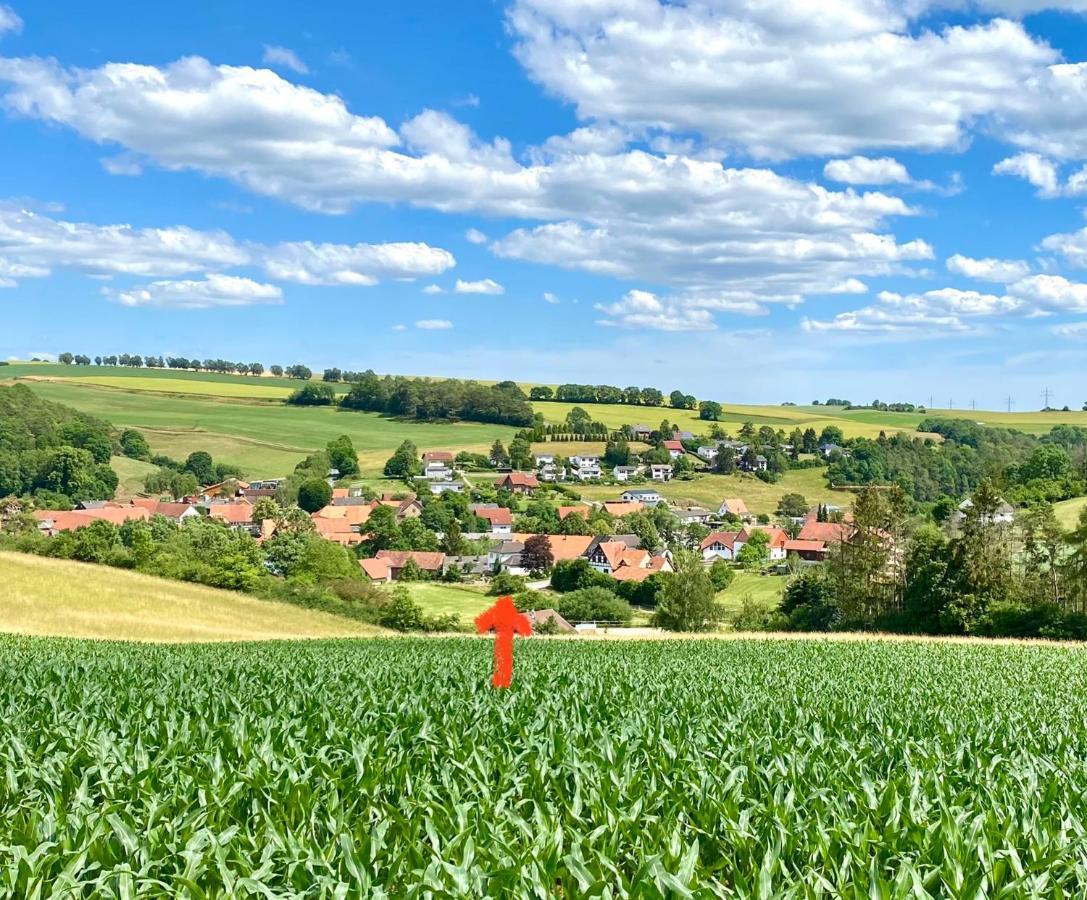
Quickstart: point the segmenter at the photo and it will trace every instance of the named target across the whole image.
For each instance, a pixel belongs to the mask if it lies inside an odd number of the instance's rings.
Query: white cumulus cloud
[[[113,295],[120,304],[131,307],[150,307],[170,309],[198,309],[214,307],[232,307],[281,303],[283,298],[282,290],[278,286],[259,283],[247,278],[210,273],[204,280],[157,281],[138,288],[118,292]]]
[[[491,279],[487,278],[482,280],[470,281],[458,279],[455,284],[454,292],[458,294],[473,294],[500,295],[505,293],[504,286]]]
[[[23,27],[23,21],[15,11],[9,6],[0,3],[0,37],[7,33],[12,33],[17,34],[21,32]]]
[[[904,165],[890,157],[873,158],[854,156],[849,158],[830,160],[824,165],[824,174],[828,179],[849,184],[860,185],[909,184],[911,180],[908,171]]]
[[[1030,271],[1030,264],[1021,260],[1007,260],[991,258],[976,259],[956,254],[946,259],[946,268],[951,272],[976,280],[997,282],[1006,284],[1026,277]]]
[[[465,237],[470,243],[477,244],[484,244],[487,240],[487,235],[475,228],[470,228],[465,232]]]
[[[415,322],[416,328],[424,330],[447,330],[453,328],[453,324],[448,320],[436,319],[429,319]]]

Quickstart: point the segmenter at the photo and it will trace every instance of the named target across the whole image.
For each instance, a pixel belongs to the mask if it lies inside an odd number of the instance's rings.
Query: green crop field
[[[35,635],[158,641],[224,641],[353,636],[378,633],[382,630],[348,619],[287,604],[266,601],[242,594],[172,581],[107,567],[6,552],[0,554],[0,632]]]
[[[1067,529],[1075,528],[1078,524],[1080,515],[1083,509],[1087,507],[1087,497],[1080,497],[1054,504],[1054,508],[1057,518],[1061,525]]]
[[[283,897],[667,896],[672,897],[1080,897],[1087,891],[1087,820],[1082,799],[1087,792],[1087,656],[1079,650],[920,643],[761,641],[585,642],[533,639],[518,642],[514,686],[508,693],[490,690],[491,642],[467,637],[166,647],[0,638],[0,892],[6,896]]]

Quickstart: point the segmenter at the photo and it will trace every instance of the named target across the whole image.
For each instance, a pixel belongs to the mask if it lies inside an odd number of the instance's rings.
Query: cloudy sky
[[[0,4],[0,357],[38,352],[155,353],[463,376],[651,384],[733,401],[778,402],[828,396],[996,406],[1038,407],[1046,386],[1062,406],[1087,399],[1087,0],[687,0],[500,0],[472,3],[262,3],[259,16],[242,0],[100,8],[80,1]]]

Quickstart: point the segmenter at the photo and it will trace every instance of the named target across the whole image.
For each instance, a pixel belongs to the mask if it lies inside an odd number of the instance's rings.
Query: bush
[[[330,405],[335,401],[336,395],[334,388],[327,384],[308,384],[292,393],[288,398],[286,402],[291,405],[308,406],[325,406]]]
[[[778,610],[766,608],[755,603],[751,596],[747,595],[742,600],[741,611],[732,624],[736,631],[783,631],[788,629],[790,624],[788,618]]]
[[[735,577],[735,570],[722,559],[716,559],[709,569],[709,573],[710,579],[715,591],[718,592],[725,590],[733,581]]]
[[[567,592],[560,600],[557,611],[570,622],[585,622],[590,621],[629,624],[632,618],[631,605],[614,593],[599,586]]]
[[[139,432],[133,429],[126,429],[120,434],[119,445],[123,454],[127,457],[139,460],[148,461],[152,458],[149,445],[144,436]]]
[[[1008,637],[1041,638],[1060,640],[1087,640],[1087,614],[1066,612],[1054,604],[1041,604],[1030,606],[1016,604],[996,607],[980,618],[973,633],[988,637]]]
[[[489,595],[494,596],[499,596],[514,595],[525,591],[527,582],[526,578],[522,576],[517,576],[507,573],[501,573],[492,577],[488,590]]]
[[[582,558],[577,559],[560,561],[554,566],[551,576],[551,587],[561,593],[565,593],[597,587],[612,591],[616,590],[616,581],[592,568],[588,561]]]

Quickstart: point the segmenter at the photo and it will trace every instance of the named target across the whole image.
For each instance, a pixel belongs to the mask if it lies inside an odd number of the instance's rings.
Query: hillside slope
[[[379,629],[321,612],[268,601],[240,594],[171,581],[117,569],[13,553],[0,553],[0,632],[34,635],[167,642],[254,640],[366,636],[378,633]]]

